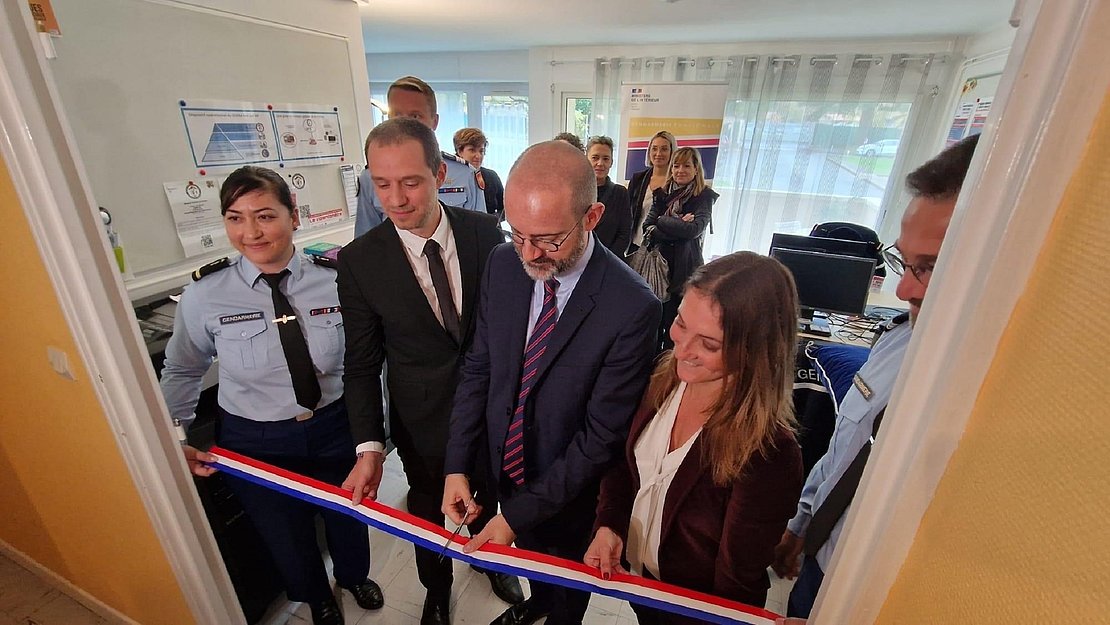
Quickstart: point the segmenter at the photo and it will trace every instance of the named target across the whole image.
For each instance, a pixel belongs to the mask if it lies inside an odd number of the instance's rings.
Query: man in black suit
[[[442,525],[441,505],[447,428],[462,356],[472,340],[479,279],[490,251],[504,240],[495,219],[489,215],[443,205],[436,197],[445,175],[445,167],[433,131],[415,119],[395,118],[378,125],[369,135],[366,149],[374,186],[388,220],[351,242],[340,252],[337,280],[346,341],[344,387],[358,459],[343,487],[352,490],[352,501],[376,497],[382,474],[385,436],[381,376],[383,360],[388,360],[387,382],[389,390],[391,437],[399,452],[409,484],[408,509],[418,517]],[[422,618],[424,624],[448,623],[452,569],[450,560],[440,561],[439,554],[417,547],[416,558],[420,580],[428,591]],[[498,596],[511,603],[524,601],[517,578],[488,572]],[[479,532],[495,507],[490,504],[488,516],[471,524],[472,532]],[[476,487],[481,492],[485,483],[479,479]]]
[[[580,561],[590,540],[599,481],[622,450],[632,417],[650,376],[662,307],[643,280],[595,239],[593,232],[605,208],[596,201],[596,178],[583,153],[560,140],[529,147],[511,169],[506,190],[506,218],[511,225],[513,244],[496,247],[488,260],[482,282],[474,340],[464,363],[450,423],[443,511],[457,522],[471,505],[471,477],[483,473],[482,461],[496,477],[501,511],[464,549],[471,552],[489,540]],[[521,625],[547,616],[549,625],[580,624],[590,595],[533,580],[531,599],[508,609],[493,624]]]

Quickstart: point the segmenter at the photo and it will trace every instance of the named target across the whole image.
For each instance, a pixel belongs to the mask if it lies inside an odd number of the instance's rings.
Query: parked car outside
[[[862,145],[857,148],[856,153],[862,156],[892,156],[897,153],[900,142],[897,138],[877,141],[873,143],[867,143]]]

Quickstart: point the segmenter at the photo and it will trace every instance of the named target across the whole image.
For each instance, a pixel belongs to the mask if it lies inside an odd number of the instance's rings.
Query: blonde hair
[[[387,91],[387,100],[389,93],[396,89],[419,93],[424,95],[430,111],[433,116],[437,114],[437,104],[434,89],[424,81],[414,76],[405,76],[398,79],[392,83]]]
[[[717,259],[697,269],[686,283],[686,290],[695,289],[712,300],[719,311],[723,333],[723,358],[726,371],[720,395],[710,408],[710,415],[702,429],[703,461],[709,465],[715,485],[724,486],[738,478],[755,453],[766,457],[780,430],[792,431],[795,425],[792,392],[794,378],[798,305],[794,281],[789,271],[776,260],[750,252],[738,252]],[[661,357],[652,377],[647,393],[648,402],[658,411],[679,384],[674,353],[670,350]]]
[[[647,150],[645,154],[644,164],[649,168],[653,167],[650,157],[650,146],[653,141],[658,138],[663,138],[669,143],[670,153],[673,163],[673,157],[677,149],[677,141],[674,135],[668,131],[663,130],[655,133],[649,141]],[[670,166],[668,162],[668,171]]]
[[[697,149],[690,147],[682,147],[673,153],[667,179],[668,186],[673,180],[673,168],[675,164],[688,163],[693,163],[695,170],[695,176],[693,182],[694,186],[692,195],[697,197],[706,187],[704,169],[700,153]]]

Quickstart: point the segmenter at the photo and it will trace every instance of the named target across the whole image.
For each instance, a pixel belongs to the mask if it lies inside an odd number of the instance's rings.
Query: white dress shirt
[[[407,258],[417,280],[436,318],[443,324],[443,317],[439,307],[439,302],[432,281],[428,260],[424,255],[424,248],[428,239],[398,227],[397,231]],[[445,212],[440,205],[439,225],[429,238],[438,242],[441,249],[441,255],[449,278],[452,300],[455,305],[457,314],[461,317],[462,306],[461,273],[456,246],[451,226]]]
[[[560,317],[567,304],[593,253],[596,239],[591,232],[586,232],[589,240],[582,256],[572,267],[562,274],[558,274],[554,277],[559,281],[559,286],[556,292],[556,320]],[[534,281],[525,342],[526,346],[539,317],[544,297],[544,281]]]
[[[646,568],[656,579],[660,579],[658,557],[664,506],[667,493],[676,473],[702,430],[698,430],[681,446],[669,452],[670,439],[686,384],[682,381],[641,434],[634,447],[640,485],[633,504],[628,535],[627,555],[633,572],[642,575]]]
[[[428,240],[409,231],[398,228],[397,232],[407,259],[431,309],[442,326],[443,319],[435,289],[432,280],[428,260],[424,255],[424,248]],[[447,272],[451,290],[452,300],[460,317],[462,309],[461,271],[457,251],[452,229],[446,214],[441,205],[439,209],[439,223],[430,238],[438,243],[441,249],[441,256]],[[356,445],[356,453],[375,452],[385,454],[385,445],[378,441],[368,441]]]

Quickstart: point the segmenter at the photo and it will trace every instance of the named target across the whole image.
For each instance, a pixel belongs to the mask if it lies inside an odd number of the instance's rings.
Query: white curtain
[[[933,100],[925,88],[933,55],[884,54],[841,54],[835,55],[618,58],[597,59],[592,126],[596,134],[608,134],[620,146],[620,86],[626,82],[728,81],[729,85],[714,187],[721,196],[714,208],[713,231],[706,240],[706,258],[744,249],[767,253],[772,232],[807,234],[814,224],[831,221],[852,221],[878,230],[884,199],[893,197],[901,181],[893,179],[904,136],[927,111]]]

